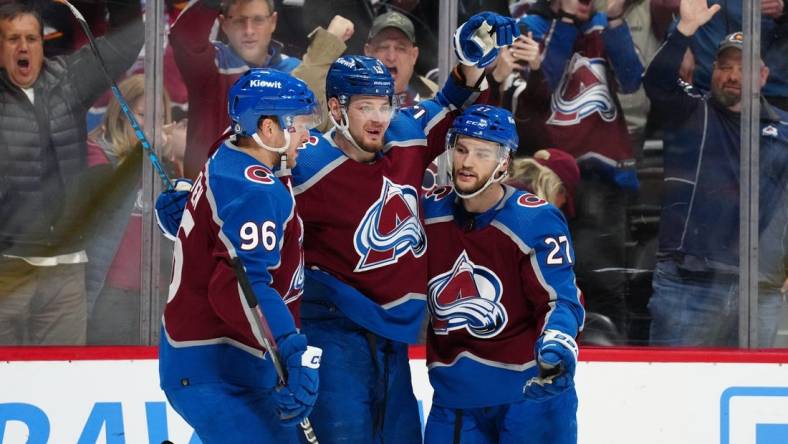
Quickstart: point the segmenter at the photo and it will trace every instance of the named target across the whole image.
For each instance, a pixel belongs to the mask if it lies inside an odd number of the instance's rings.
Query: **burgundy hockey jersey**
[[[163,318],[160,364],[162,384],[178,384],[178,380],[188,375],[193,382],[219,380],[254,386],[275,383],[275,374],[269,362],[263,358],[262,334],[253,318],[258,314],[247,305],[231,263],[237,257],[241,259],[262,310],[276,340],[296,331],[298,303],[303,287],[302,222],[295,210],[295,202],[288,183],[275,176],[270,169],[228,141],[220,147],[207,163],[194,184],[178,231],[174,251],[172,280]]]
[[[572,268],[574,256],[566,223],[559,210],[533,194],[521,192],[507,186],[503,200],[483,214],[471,215],[465,212],[459,199],[449,186],[436,188],[425,196],[425,225],[430,246],[429,264],[428,304],[431,317],[427,337],[427,358],[431,383],[435,390],[434,403],[453,408],[473,408],[504,404],[522,400],[522,389],[527,380],[536,375],[534,344],[544,329],[558,330],[575,337],[584,322],[584,311]]]

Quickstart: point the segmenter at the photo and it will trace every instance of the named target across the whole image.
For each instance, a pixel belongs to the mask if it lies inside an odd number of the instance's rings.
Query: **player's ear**
[[[275,126],[273,120],[269,117],[262,117],[259,122],[258,126],[258,130],[262,136],[268,138],[272,137],[274,132]]]
[[[328,105],[329,112],[336,122],[342,122],[342,116],[340,110],[341,106],[336,96],[328,99],[327,105]]]
[[[510,173],[510,169],[512,161],[512,156],[513,155],[509,154],[502,164],[500,169],[496,175],[500,177],[508,173]]]

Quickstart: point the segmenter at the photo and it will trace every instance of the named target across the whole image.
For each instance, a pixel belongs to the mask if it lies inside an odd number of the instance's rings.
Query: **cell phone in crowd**
[[[521,72],[521,77],[527,78],[530,72],[530,68],[526,61],[519,60],[514,61],[518,67],[517,69]],[[521,37],[522,36],[527,36],[530,30],[527,24],[522,19],[517,22]]]

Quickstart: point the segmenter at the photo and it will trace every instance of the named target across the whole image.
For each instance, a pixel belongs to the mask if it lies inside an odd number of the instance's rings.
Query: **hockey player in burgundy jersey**
[[[296,162],[296,147],[306,142],[315,114],[315,97],[304,83],[287,74],[268,69],[254,69],[241,76],[229,92],[229,109],[235,137],[226,140],[208,161],[193,185],[177,234],[174,250],[173,276],[164,316],[160,350],[160,384],[172,406],[195,430],[203,443],[297,443],[299,432],[295,425],[308,414],[316,399],[318,383],[319,349],[306,346],[306,338],[298,332],[297,306],[303,287],[302,223],[296,211],[289,180],[278,177]],[[288,375],[287,386],[277,387],[277,375],[262,342],[263,333],[253,318],[258,313],[248,306],[233,269],[233,260],[240,259],[275,339]],[[281,163],[288,165],[276,174],[272,170]]]
[[[445,135],[457,111],[476,100],[484,88],[482,68],[496,59],[497,47],[509,44],[518,32],[512,19],[487,12],[473,17],[455,32],[455,48],[464,64],[457,67],[435,98],[397,112],[392,99],[394,87],[391,75],[378,59],[359,56],[340,57],[329,69],[326,82],[328,108],[336,128],[324,135],[314,132],[293,172],[294,192],[305,226],[306,285],[301,310],[303,329],[313,344],[324,349],[320,394],[311,418],[318,436],[330,443],[420,443],[421,435],[417,404],[411,386],[406,343],[416,342],[425,311],[427,245],[419,199],[419,189],[425,168],[443,150]]]
[[[577,403],[573,380],[578,350],[574,338],[584,322],[584,311],[572,268],[574,259],[569,232],[561,212],[537,196],[503,185],[510,159],[519,143],[512,115],[503,109],[475,104],[456,119],[446,139],[452,186],[435,188],[424,197],[425,225],[428,244],[428,304],[431,315],[427,338],[429,377],[435,392],[425,434],[425,443],[537,443],[552,444],[575,443],[577,439],[576,409]]]

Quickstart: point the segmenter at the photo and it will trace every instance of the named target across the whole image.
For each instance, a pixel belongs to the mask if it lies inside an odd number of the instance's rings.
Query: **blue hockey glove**
[[[515,20],[510,17],[505,17],[492,12],[482,12],[473,16],[455,31],[453,42],[455,53],[462,64],[483,68],[491,64],[497,56],[499,47],[511,45],[520,32]]]
[[[542,336],[538,339],[535,345],[535,356],[540,371],[540,375],[529,380],[522,391],[527,398],[537,401],[544,401],[554,396],[558,395],[571,388],[574,384],[573,380],[578,356],[578,347],[573,337],[556,330],[546,330]]]
[[[158,225],[164,236],[174,241],[176,239],[177,233],[192,185],[192,181],[188,179],[177,179],[174,184],[174,190],[166,190],[160,194],[156,201],[155,212]]]
[[[280,421],[287,426],[292,426],[301,422],[312,410],[317,398],[319,382],[319,368],[322,352],[320,348],[308,346],[306,336],[299,334],[293,334],[278,343],[281,361],[287,372],[287,384],[274,390],[273,396],[278,408]]]

